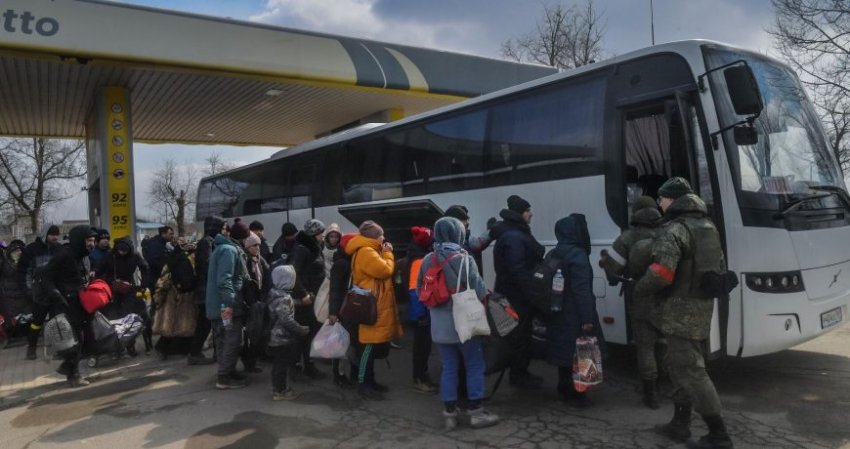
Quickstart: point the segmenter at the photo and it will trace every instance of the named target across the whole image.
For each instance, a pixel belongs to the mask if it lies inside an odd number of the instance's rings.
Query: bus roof
[[[602,61],[558,73],[480,96],[389,123],[383,124],[367,124],[279,151],[266,159],[235,169],[212,176],[204,177],[202,181],[227,175],[249,169],[273,160],[281,159],[363,136],[385,131],[430,117],[465,108],[507,95],[535,88],[604,68],[610,66],[649,55],[661,53],[684,53],[698,50],[705,45],[716,45],[747,53],[752,53],[773,60],[773,58],[739,47],[711,40],[693,39],[666,43],[640,49]],[[779,61],[774,61],[778,64],[785,65]]]

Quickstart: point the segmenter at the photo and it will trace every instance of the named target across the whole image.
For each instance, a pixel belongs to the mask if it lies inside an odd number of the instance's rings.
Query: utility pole
[[[651,25],[651,42],[654,47],[655,44],[654,23],[654,15],[653,0],[650,0]]]

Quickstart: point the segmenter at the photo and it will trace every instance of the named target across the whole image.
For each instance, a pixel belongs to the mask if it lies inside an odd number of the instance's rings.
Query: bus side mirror
[[[762,111],[764,107],[760,91],[754,75],[751,69],[748,65],[739,65],[727,68],[723,71],[730,98],[736,114],[748,116],[759,115]]]

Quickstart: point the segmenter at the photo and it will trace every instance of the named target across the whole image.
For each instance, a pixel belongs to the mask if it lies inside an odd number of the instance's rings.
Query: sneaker
[[[412,386],[413,391],[418,393],[432,395],[437,393],[437,388],[431,384],[427,381],[421,380],[415,380]]]
[[[67,383],[70,388],[78,388],[88,386],[90,385],[90,382],[78,375],[67,378]]]
[[[486,410],[482,407],[478,407],[467,412],[470,418],[470,426],[475,429],[486,428],[498,424],[499,420],[498,416]]]
[[[452,411],[443,410],[442,415],[443,413],[445,430],[450,431],[457,427],[457,419],[458,413],[456,409]]]
[[[394,349],[403,349],[403,346],[395,341],[391,341],[390,343],[390,347]]]
[[[299,393],[295,392],[291,387],[289,387],[282,392],[273,392],[272,397],[272,401],[285,401],[292,400],[298,397]]]
[[[37,347],[33,345],[29,345],[27,346],[26,359],[29,360],[36,360],[37,358]]]
[[[365,400],[370,401],[380,401],[384,400],[384,395],[374,389],[370,386],[366,384],[358,384],[358,392],[361,397]]]
[[[187,365],[208,365],[212,364],[216,361],[212,358],[205,357],[205,356],[201,354],[199,355],[190,355],[187,359]]]
[[[247,386],[247,382],[243,379],[239,380],[235,379],[231,376],[218,376],[216,386],[216,388],[220,390],[233,389],[237,389],[242,388]]]

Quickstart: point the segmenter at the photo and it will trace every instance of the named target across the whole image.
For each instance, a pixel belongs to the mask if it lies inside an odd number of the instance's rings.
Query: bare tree
[[[774,46],[779,54],[800,76],[803,83],[807,86],[829,139],[829,144],[845,173],[850,166],[850,143],[848,139],[850,135],[850,2],[831,0],[772,0],[776,15],[772,25],[767,31],[774,37]]]
[[[501,56],[521,62],[528,61],[565,69],[579,67],[603,58],[604,51],[602,43],[607,24],[604,19],[604,13],[596,10],[594,0],[587,0],[581,7],[577,5],[567,8],[561,4],[545,5],[542,17],[538,21],[535,30],[516,38],[510,39],[502,44]]]
[[[149,194],[151,198],[149,205],[156,210],[160,207],[165,207],[167,212],[164,221],[168,221],[169,212],[177,227],[177,234],[183,236],[186,231],[186,217],[191,216],[191,212],[195,204],[196,193],[197,170],[195,166],[188,164],[178,167],[174,159],[166,159],[154,175],[154,179],[149,188]]]
[[[231,162],[223,160],[219,153],[214,153],[205,159],[206,165],[203,172],[204,177],[213,176],[233,169],[237,167]]]
[[[13,211],[16,220],[20,217],[25,217],[34,233],[39,233],[40,218],[51,205],[68,199],[75,193],[74,189],[68,189],[67,183],[83,179],[87,172],[85,157],[85,143],[81,141],[43,139],[1,138],[0,143],[0,207]]]

